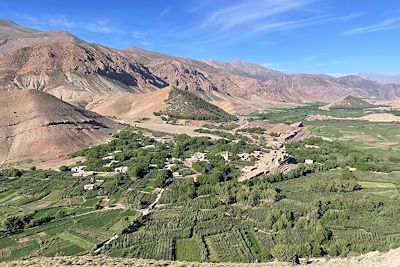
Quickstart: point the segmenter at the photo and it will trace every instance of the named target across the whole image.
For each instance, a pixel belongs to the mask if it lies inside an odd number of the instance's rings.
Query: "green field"
[[[103,175],[104,184],[90,192],[82,188],[94,177],[73,177],[68,170],[60,172],[38,170],[24,171],[14,177],[5,175],[15,170],[4,170],[0,176],[0,216],[2,228],[0,232],[0,261],[40,256],[88,254],[112,237],[119,235],[101,249],[108,256],[188,261],[233,262],[265,262],[273,259],[295,261],[300,257],[345,256],[400,247],[400,194],[400,137],[397,123],[374,123],[363,121],[333,120],[329,121],[304,121],[314,136],[306,140],[286,144],[286,149],[299,164],[292,171],[282,174],[269,174],[247,182],[237,182],[241,167],[251,163],[239,160],[236,154],[271,149],[241,134],[219,133],[223,138],[214,141],[204,137],[193,138],[185,135],[165,136],[171,140],[161,144],[153,139],[163,134],[130,128],[116,134],[111,143],[81,150],[75,156],[83,156],[88,170],[109,171],[104,158],[111,154],[118,161],[117,166],[129,166],[129,173]],[[286,113],[277,111],[261,115],[272,121],[289,123],[314,113],[318,109],[318,105],[290,110]],[[156,209],[146,217],[138,213],[155,201],[160,188],[165,188]],[[325,115],[360,117],[366,110],[337,110]],[[207,159],[188,166],[184,161],[196,153],[207,153]],[[232,161],[226,162],[220,155],[228,150]],[[249,130],[255,137],[263,134],[258,128]],[[183,177],[173,178],[172,171],[178,171]],[[313,165],[302,164],[306,159],[313,159]],[[166,170],[166,164],[173,164],[172,170]]]
[[[200,244],[199,240],[193,239],[194,238],[190,239],[181,239],[176,241],[176,259],[180,261],[185,261],[198,262],[202,260],[202,252],[200,248]]]

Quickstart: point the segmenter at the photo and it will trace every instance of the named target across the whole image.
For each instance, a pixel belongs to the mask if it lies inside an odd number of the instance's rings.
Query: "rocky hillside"
[[[378,85],[358,77],[358,81],[342,78],[338,79],[325,75],[295,74],[289,75],[254,64],[234,61],[227,63],[212,61],[201,61],[178,57],[132,48],[121,51],[94,44],[87,43],[65,32],[44,32],[25,28],[9,21],[0,21],[0,90],[31,89],[38,89],[49,93],[68,102],[84,106],[94,101],[99,97],[121,95],[128,93],[146,93],[170,86],[193,92],[207,100],[222,106],[234,106],[240,98],[250,108],[261,101],[265,105],[272,102],[329,102],[343,96],[351,94],[363,97],[395,98],[400,96],[400,85]]]
[[[367,102],[354,96],[349,95],[347,96],[339,99],[323,107],[320,108],[324,110],[344,109],[358,109],[369,108],[374,107],[374,105]]]
[[[66,33],[60,32],[43,32],[26,29],[12,23],[1,21],[0,36],[0,84],[1,90],[30,89],[35,89],[47,92],[69,102],[83,106],[92,101],[98,96],[120,94],[130,92],[146,92],[167,86],[167,83],[150,73],[146,67],[134,61],[128,59],[117,51],[99,45],[86,43]]]
[[[7,92],[0,92],[0,141],[0,164],[24,160],[47,159],[61,159],[67,157],[67,154],[82,147],[95,144],[106,141],[119,127],[118,124],[97,114],[71,105],[62,101],[57,98],[46,93],[35,90],[18,90]]]

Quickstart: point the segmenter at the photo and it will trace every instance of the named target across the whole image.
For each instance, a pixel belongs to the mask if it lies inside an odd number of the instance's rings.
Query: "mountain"
[[[363,78],[364,79],[377,82],[377,83],[386,84],[400,84],[400,75],[392,75],[374,74],[362,73],[357,74],[357,76],[359,76]]]
[[[66,41],[76,39],[78,39],[67,32],[59,31],[45,32],[23,27],[11,21],[7,20],[0,20],[0,55],[5,53],[9,53],[25,47],[29,47],[37,44],[50,42],[58,40],[62,40]]]
[[[118,124],[97,114],[72,105],[64,102],[57,98],[46,93],[35,90],[15,90],[7,92],[0,92],[0,141],[0,164],[24,160],[47,159],[58,159],[67,157],[68,153],[77,150],[83,146],[91,145],[106,141],[110,136],[114,132],[119,128]]]
[[[238,75],[245,76],[257,79],[262,81],[266,81],[278,77],[286,75],[281,72],[267,68],[257,64],[239,61],[221,62],[213,60],[205,60],[204,62],[211,66],[216,68],[221,69],[234,73]]]
[[[392,99],[398,97],[400,94],[400,85],[390,84],[381,84],[373,81],[367,80],[355,75],[348,75],[350,76],[339,77],[337,80],[344,85],[351,87],[362,88],[362,91],[366,93],[365,95],[366,97],[375,98]]]
[[[370,108],[375,106],[359,98],[349,95],[348,95],[333,102],[323,107],[320,108],[323,110],[346,109],[355,109]]]
[[[27,89],[35,89],[47,92],[69,102],[84,106],[98,96],[120,94],[128,92],[147,92],[164,87],[168,84],[150,73],[146,67],[133,61],[130,61],[118,51],[94,44],[90,44],[63,32],[48,32],[32,31],[28,29],[24,30],[12,23],[1,21],[0,49],[3,53],[0,57],[0,90]],[[14,49],[8,48],[11,43]],[[6,35],[5,32],[12,32]]]
[[[89,108],[91,103],[107,97],[112,98],[129,94],[134,94],[133,98],[140,94],[146,94],[169,86],[194,93],[206,100],[231,112],[246,113],[280,103],[329,102],[349,94],[361,97],[393,98],[400,97],[400,85],[381,85],[360,78],[357,82],[325,75],[303,74],[287,74],[269,69],[255,64],[235,61],[226,63],[214,61],[202,61],[168,55],[136,48],[121,50],[112,49],[96,44],[87,43],[65,32],[46,32],[25,28],[9,21],[0,21],[0,90],[33,89],[44,91],[72,104]]]

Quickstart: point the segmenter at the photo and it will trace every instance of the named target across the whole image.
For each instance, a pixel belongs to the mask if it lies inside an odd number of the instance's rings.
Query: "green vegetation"
[[[176,241],[176,259],[180,261],[184,261],[199,262],[203,260],[203,255],[204,255],[201,250],[201,241],[192,238],[190,239],[181,239]]]
[[[38,170],[2,170],[0,177],[0,215],[1,223],[0,241],[1,261],[37,256],[73,255],[92,252],[101,246],[101,252],[110,256],[190,261],[229,262],[264,262],[274,259],[296,262],[302,257],[339,256],[343,257],[376,250],[383,251],[400,246],[400,193],[400,144],[398,138],[398,124],[337,120],[305,122],[315,137],[285,145],[286,149],[298,163],[297,167],[285,173],[271,173],[246,182],[237,182],[242,167],[251,161],[241,161],[237,154],[268,149],[237,133],[215,140],[205,137],[190,137],[186,135],[164,136],[163,143],[155,140],[163,134],[132,128],[128,128],[120,132],[107,144],[84,149],[74,155],[86,158],[82,163],[87,171],[105,172],[83,177],[73,177],[69,166],[59,172]],[[273,113],[274,120],[289,122],[314,111],[315,106],[300,108],[302,112]],[[158,197],[159,205],[146,216],[140,216],[138,210],[148,208]],[[98,179],[103,181],[102,185],[86,192],[82,186]],[[213,134],[221,132],[229,134],[226,129],[216,130],[209,128],[201,130]],[[115,174],[112,170],[119,167],[128,167],[128,172]],[[188,163],[188,159],[200,154],[206,158]],[[354,117],[366,111],[352,110]],[[229,152],[229,162],[221,156]],[[104,245],[114,234],[119,236]],[[313,164],[304,164],[307,159],[313,160]],[[343,111],[331,111],[330,116]]]

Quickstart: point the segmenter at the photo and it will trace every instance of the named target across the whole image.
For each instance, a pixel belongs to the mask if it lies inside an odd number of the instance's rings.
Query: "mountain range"
[[[119,128],[118,124],[103,116],[114,117],[130,123],[138,118],[154,117],[156,113],[167,115],[172,118],[181,118],[178,112],[185,111],[185,118],[211,118],[222,119],[237,118],[226,113],[245,114],[272,106],[289,106],[295,104],[313,102],[329,102],[350,95],[362,98],[397,99],[400,95],[400,84],[385,84],[354,75],[337,78],[323,74],[288,74],[251,63],[237,61],[223,62],[212,60],[199,60],[173,56],[132,47],[122,50],[110,48],[98,44],[88,43],[64,31],[52,31],[48,32],[27,28],[6,20],[0,20],[0,110],[2,114],[1,122],[0,162],[9,162],[37,157],[42,159],[65,157],[70,152],[79,147],[98,143],[108,138],[109,134]],[[181,95],[176,89],[186,92]]]
[[[376,74],[360,73],[357,75],[367,80],[375,81],[376,82],[383,84],[400,84],[400,75],[390,75]]]
[[[49,93],[67,102],[84,107],[100,97],[109,95],[114,96],[128,93],[137,94],[149,93],[170,86],[195,93],[204,99],[222,107],[230,107],[227,111],[234,112],[264,107],[270,103],[288,102],[292,103],[315,102],[329,102],[349,94],[360,97],[393,99],[400,96],[400,85],[391,84],[387,85],[364,79],[359,76],[349,76],[337,78],[321,74],[287,74],[250,63],[236,61],[228,62],[220,62],[212,60],[201,61],[187,58],[177,57],[135,48],[120,50],[105,47],[101,45],[88,43],[68,33],[60,31],[46,32],[25,28],[9,21],[1,20],[0,25],[0,90],[35,89]]]

